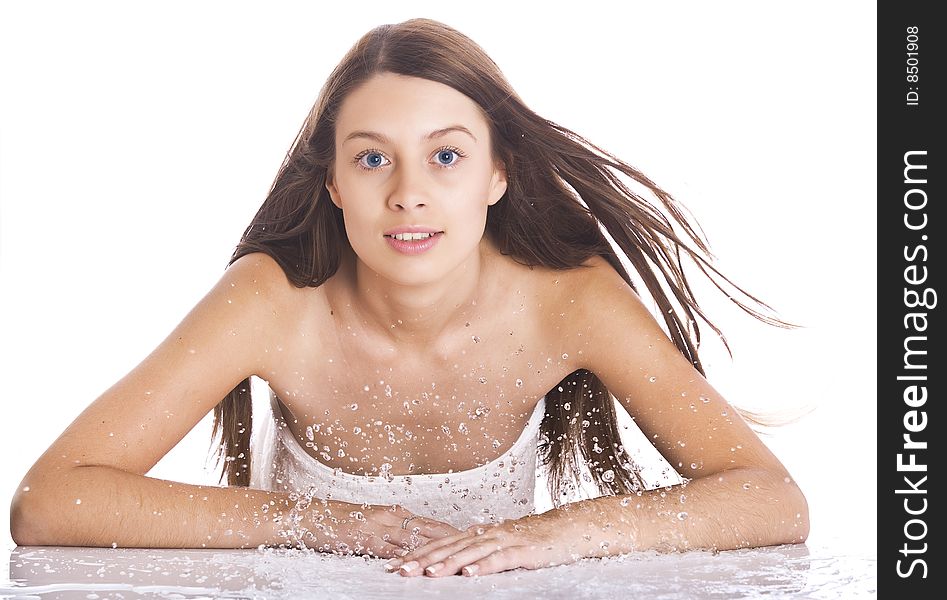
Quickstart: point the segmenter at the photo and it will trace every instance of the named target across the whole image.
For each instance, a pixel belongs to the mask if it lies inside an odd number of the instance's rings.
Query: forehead
[[[460,124],[470,129],[478,139],[486,139],[477,134],[486,134],[488,127],[479,106],[468,97],[447,85],[420,78],[384,73],[373,77],[359,86],[348,95],[341,105],[336,125],[336,140],[343,140],[351,131],[365,129],[381,132],[395,139],[403,135],[416,138],[419,133],[425,133],[453,124]]]

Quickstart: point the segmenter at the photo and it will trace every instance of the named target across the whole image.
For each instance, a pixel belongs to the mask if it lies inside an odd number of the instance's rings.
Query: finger
[[[379,505],[371,506],[372,509],[380,509],[381,514],[385,515],[384,521],[392,525],[396,523],[403,524],[405,519],[410,518],[409,528],[422,523],[429,527],[439,530],[448,531],[456,534],[459,530],[445,522],[413,513],[400,505],[391,505],[387,506]]]
[[[364,543],[364,549],[360,552],[361,554],[386,559],[396,558],[403,550],[399,545],[395,544],[376,536],[373,536]]]
[[[384,510],[385,517],[381,520],[390,525],[406,526],[406,529],[411,530],[421,527],[421,534],[427,537],[442,537],[458,533],[461,531],[446,523],[435,519],[414,514],[408,511],[396,506],[394,510]]]
[[[404,548],[412,549],[425,544],[429,541],[435,539],[440,539],[461,533],[460,531],[446,523],[429,518],[417,516],[410,513],[402,513],[409,515],[395,524],[389,516],[381,520],[389,524],[387,531],[392,540],[397,540]],[[387,511],[392,516],[398,516],[398,512]],[[403,527],[407,521],[407,529]]]
[[[540,566],[536,559],[535,547],[525,546],[515,546],[491,552],[484,556],[461,567],[459,572],[465,576],[478,576],[496,573],[517,568],[535,569]],[[454,565],[449,564],[443,569],[446,576],[448,570],[453,569]],[[440,576],[440,570],[437,570],[436,576]],[[553,566],[551,561],[548,566]]]
[[[408,529],[412,529],[416,525],[422,528],[420,533],[428,538],[437,539],[459,534],[460,530],[446,523],[425,517],[418,517],[411,520],[408,525]]]
[[[416,548],[414,548],[408,553],[402,557],[405,563],[415,560],[421,560],[431,552],[444,547],[455,543],[461,540],[471,537],[468,533],[462,532],[455,535],[437,539],[430,540]]]
[[[432,563],[424,558],[433,551],[451,544],[455,543],[460,539],[467,537],[464,533],[453,536],[429,541],[419,547],[414,548],[385,564],[386,571],[391,572],[398,570],[403,565],[413,562],[420,563],[422,560],[426,566]]]
[[[404,530],[399,527],[388,527],[383,537],[403,550],[412,550],[421,546],[429,542],[431,538],[416,533],[410,530]]]
[[[430,567],[434,566],[432,573],[455,574],[462,566],[476,561],[501,547],[496,539],[488,540],[466,536],[450,544],[445,545],[427,552],[412,560],[407,560],[407,555],[399,571],[400,575],[413,576],[424,574]],[[452,571],[443,569],[444,564],[452,560],[455,564]],[[457,557],[462,557],[458,563]]]

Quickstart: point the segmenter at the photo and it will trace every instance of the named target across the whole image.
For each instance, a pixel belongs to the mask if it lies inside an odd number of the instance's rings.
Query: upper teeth
[[[391,236],[396,239],[404,241],[413,240],[418,240],[425,239],[435,234],[429,233],[399,233]]]

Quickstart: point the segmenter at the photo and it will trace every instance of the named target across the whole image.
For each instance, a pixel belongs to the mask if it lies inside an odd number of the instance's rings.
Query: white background
[[[426,15],[461,30],[485,48],[531,108],[625,159],[675,195],[700,220],[723,272],[805,329],[791,331],[768,327],[733,308],[709,286],[696,286],[712,317],[727,335],[735,355],[731,361],[706,329],[705,359],[710,381],[736,406],[789,413],[815,409],[800,421],[763,436],[808,494],[812,520],[811,545],[840,544],[873,552],[876,529],[876,374],[875,5],[867,2],[721,3],[586,2],[539,10],[514,3],[361,2],[321,10],[322,3],[162,3],[40,2],[0,7],[0,375],[4,384],[0,419],[0,495],[7,503],[26,470],[83,408],[148,354],[220,276],[238,239],[263,199],[283,157],[330,70],[361,35],[378,24]],[[151,474],[191,482],[208,482],[204,461],[210,425],[205,419]],[[0,544],[11,549],[6,509],[0,511]]]

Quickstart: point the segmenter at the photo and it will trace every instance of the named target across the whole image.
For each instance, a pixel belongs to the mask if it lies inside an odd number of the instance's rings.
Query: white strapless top
[[[370,476],[352,474],[326,466],[303,449],[284,420],[275,396],[270,407],[253,426],[251,487],[267,490],[302,493],[313,487],[314,497],[360,504],[399,505],[416,514],[446,522],[461,530],[475,524],[495,523],[502,520],[520,518],[534,511],[538,435],[545,408],[545,397],[540,399],[521,435],[509,450],[494,460],[482,466],[463,471],[437,474]]]

